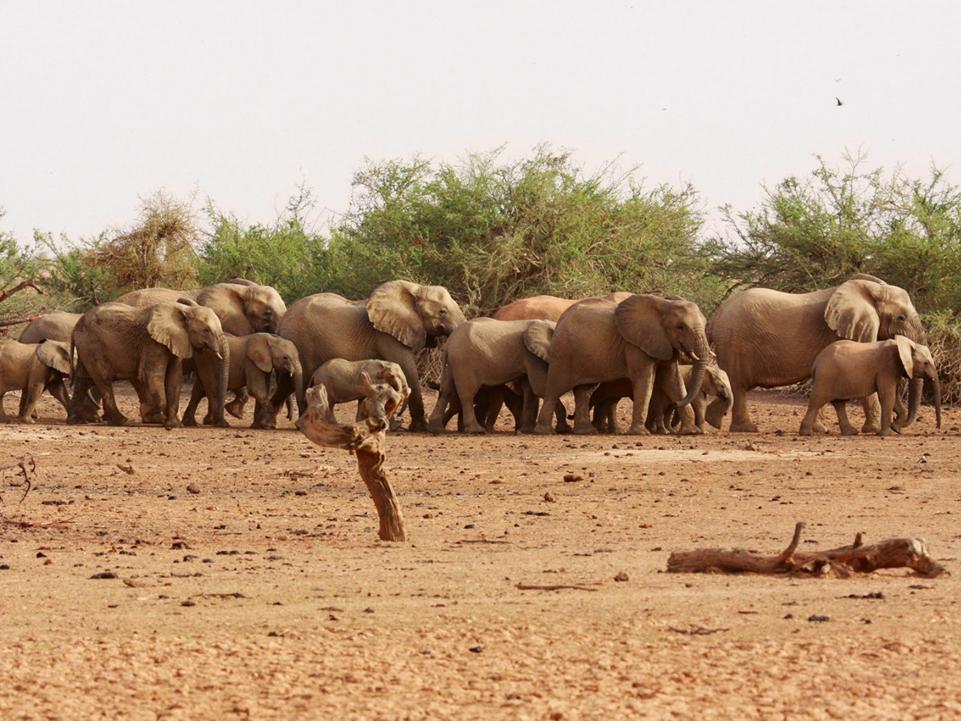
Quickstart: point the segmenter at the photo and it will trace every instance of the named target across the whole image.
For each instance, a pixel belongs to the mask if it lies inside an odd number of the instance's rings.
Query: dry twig
[[[922,577],[936,577],[947,571],[929,556],[925,540],[918,538],[892,538],[868,546],[862,545],[862,533],[857,533],[852,545],[816,552],[798,552],[797,550],[804,524],[800,522],[796,524],[792,540],[784,551],[775,556],[768,556],[744,549],[702,549],[672,553],[668,559],[667,572],[787,574],[814,577],[832,576],[846,578],[856,573],[867,573],[886,568],[909,568]]]
[[[22,503],[32,488],[33,484],[32,480],[36,470],[36,462],[32,455],[28,454],[10,464],[0,467],[0,472],[5,477],[7,471],[14,470],[18,471],[23,480],[19,483],[10,483],[12,487],[25,487],[22,497],[18,503]],[[3,501],[2,495],[0,495],[0,502]]]
[[[590,586],[575,584],[550,584],[546,585],[534,584],[517,583],[515,587],[520,590],[534,590],[545,591],[568,590],[580,590],[594,592],[598,589]]]

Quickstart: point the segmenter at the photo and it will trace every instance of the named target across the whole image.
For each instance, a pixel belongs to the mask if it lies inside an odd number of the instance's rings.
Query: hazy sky
[[[871,163],[921,172],[934,160],[961,183],[961,2],[939,2],[773,2],[517,1],[305,2],[101,1],[32,2],[0,0],[0,206],[8,211],[0,225],[26,241],[34,228],[78,236],[132,220],[140,197],[162,188],[180,197],[210,198],[247,221],[272,220],[301,180],[314,188],[321,218],[348,206],[351,175],[365,160],[425,155],[443,161],[506,144],[515,158],[542,141],[570,150],[591,169],[619,156],[621,166],[640,165],[649,182],[693,182],[709,210],[727,201],[742,209],[760,200],[760,183],[811,170],[816,152],[836,161],[846,149],[866,151]]]

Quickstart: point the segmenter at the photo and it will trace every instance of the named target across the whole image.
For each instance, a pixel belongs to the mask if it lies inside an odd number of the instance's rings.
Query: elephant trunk
[[[929,379],[932,387],[936,418],[936,427],[940,430],[942,421],[941,414],[941,392],[940,381],[936,372]]]
[[[711,356],[711,351],[704,330],[700,328],[697,338],[697,344],[692,354],[695,359],[687,390],[686,396],[682,400],[675,404],[675,408],[681,408],[691,403],[699,393],[706,371],[707,363]]]
[[[909,380],[910,387],[909,390],[909,397],[908,416],[902,427],[907,427],[913,423],[916,417],[920,407],[924,378],[913,378]]]
[[[294,396],[297,402],[298,408],[298,415],[302,416],[306,410],[305,393],[304,388],[302,368],[299,363],[295,365],[291,374],[294,385]]]

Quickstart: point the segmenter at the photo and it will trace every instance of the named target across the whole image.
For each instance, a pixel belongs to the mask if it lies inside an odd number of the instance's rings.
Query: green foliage
[[[326,260],[325,242],[322,236],[308,230],[306,217],[313,206],[309,189],[302,188],[290,201],[283,215],[270,225],[256,224],[245,228],[235,216],[220,211],[212,203],[208,205],[207,214],[211,228],[200,249],[199,273],[201,286],[237,277],[243,277],[256,282],[271,285],[289,302],[324,289],[316,283],[319,268],[323,268]]]
[[[818,166],[806,181],[791,177],[776,185],[757,209],[735,215],[728,206],[724,213],[735,238],[715,239],[708,245],[715,272],[741,283],[797,292],[832,286],[859,272],[870,273],[908,290],[920,312],[958,308],[961,301],[961,192],[945,180],[943,172],[933,167],[928,179],[907,179],[898,173],[885,177],[881,169],[861,172],[862,159],[850,159],[845,169],[830,168],[820,157]]]
[[[694,188],[661,186],[648,190],[635,180],[634,172],[618,176],[609,169],[597,174],[585,174],[566,154],[539,147],[530,159],[513,163],[501,162],[498,153],[469,156],[461,165],[433,165],[420,159],[370,164],[354,177],[354,206],[329,237],[326,289],[361,298],[380,282],[397,276],[446,286],[471,312],[489,313],[515,298],[544,293],[578,298],[617,289],[679,293],[710,302],[721,286],[704,281],[708,269],[695,243],[702,220]]]
[[[95,305],[114,299],[119,293],[109,269],[95,262],[97,252],[105,241],[105,232],[93,239],[83,239],[73,242],[61,234],[58,243],[50,233],[34,231],[35,256],[44,259],[43,285],[51,295],[52,305],[58,308],[74,312],[81,312]]]

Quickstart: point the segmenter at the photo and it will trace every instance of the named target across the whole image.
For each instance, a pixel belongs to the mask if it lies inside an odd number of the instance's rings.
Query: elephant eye
[[[906,316],[902,314],[898,316],[897,320],[902,322],[906,320]]]
[[[268,308],[266,310],[265,308],[264,314],[265,316],[269,317],[273,314],[272,309]]]
[[[448,312],[446,308],[441,308],[439,312],[440,315],[443,316],[447,314]]]

